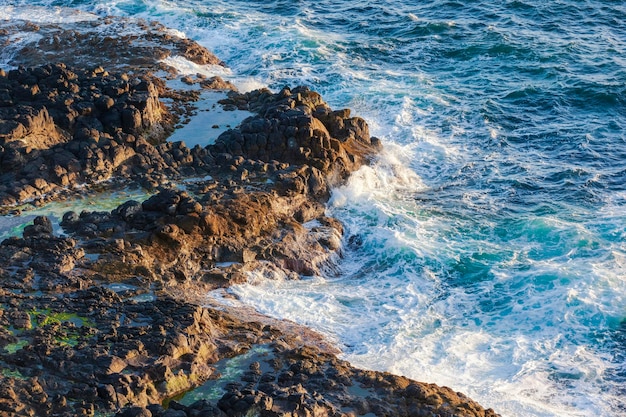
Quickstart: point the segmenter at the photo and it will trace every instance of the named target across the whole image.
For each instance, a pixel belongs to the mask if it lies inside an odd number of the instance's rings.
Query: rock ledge
[[[324,214],[331,187],[344,182],[351,173],[374,158],[382,145],[370,135],[365,121],[346,110],[332,110],[319,95],[305,87],[285,88],[275,94],[266,89],[244,94],[231,91],[221,104],[227,108],[245,109],[255,113],[235,128],[224,132],[212,146],[188,148],[182,143],[165,141],[199,91],[174,91],[161,79],[174,76],[169,70],[158,77],[153,73],[164,69],[157,60],[176,52],[202,64],[221,64],[210,52],[190,41],[173,37],[160,24],[110,19],[78,23],[70,29],[17,22],[0,32],[0,39],[15,30],[44,32],[53,38],[50,48],[40,44],[25,48],[14,63],[17,68],[0,74],[0,205],[6,212],[30,201],[43,202],[68,196],[70,188],[142,186],[152,191],[146,201],[127,201],[111,211],[66,212],[62,220],[64,235],[55,234],[51,218],[40,216],[18,236],[0,242],[0,414],[10,416],[61,416],[100,415],[178,417],[215,416],[497,416],[463,395],[446,388],[384,373],[360,370],[337,358],[320,336],[299,326],[239,310],[202,306],[202,293],[245,281],[250,270],[297,280],[301,275],[332,274],[341,252],[343,230],[340,222]],[[104,41],[113,68],[83,65],[95,41]],[[138,35],[97,38],[111,28],[136,24]],[[212,79],[203,88],[233,89],[226,81]],[[239,375],[230,379],[227,371],[239,359]],[[206,394],[196,401],[189,400],[204,390]],[[217,391],[215,399],[205,391]]]

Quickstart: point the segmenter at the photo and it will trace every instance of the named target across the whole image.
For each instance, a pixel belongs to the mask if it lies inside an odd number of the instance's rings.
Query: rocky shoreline
[[[496,416],[495,412],[452,390],[390,374],[356,369],[346,362],[316,334],[302,327],[223,306],[202,306],[202,293],[246,281],[248,271],[262,271],[264,275],[297,279],[300,275],[331,274],[341,249],[343,231],[340,222],[324,214],[331,189],[380,152],[380,142],[369,135],[367,123],[347,110],[332,110],[317,93],[303,87],[241,93],[219,77],[183,76],[164,63],[167,57],[180,56],[199,65],[224,65],[196,42],[178,37],[158,23],[111,18],[77,22],[65,27],[11,21],[0,27],[0,43],[14,42],[17,32],[41,35],[17,53],[10,64],[18,68],[0,72],[0,205],[4,213],[18,213],[26,203],[38,205],[72,196],[91,188],[145,187],[152,195],[144,201],[128,201],[111,211],[67,212],[62,218],[63,236],[55,232],[50,218],[41,215],[17,237],[6,238],[0,245],[0,415],[46,416],[103,415],[138,416]],[[221,134],[214,144],[189,148],[182,142],[167,142],[167,137],[194,113],[194,104],[205,90],[229,91],[220,104],[228,109],[245,109],[254,115]],[[192,401],[194,389],[218,391]],[[190,88],[172,88],[172,78]],[[235,378],[225,369],[237,368]]]

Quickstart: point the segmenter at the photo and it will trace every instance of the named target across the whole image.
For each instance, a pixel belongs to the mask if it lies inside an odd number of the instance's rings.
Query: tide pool
[[[267,280],[251,273],[250,283],[231,288],[238,301],[220,298],[223,302],[244,303],[272,316],[294,320],[320,331],[342,348],[344,357],[359,366],[399,373],[419,380],[448,385],[506,416],[626,416],[624,348],[626,257],[626,32],[626,9],[620,1],[509,1],[496,4],[484,1],[382,2],[349,1],[256,2],[207,0],[148,2],[133,0],[39,0],[0,0],[0,6],[14,8],[10,18],[36,13],[43,19],[58,19],[57,6],[105,17],[110,14],[157,20],[211,49],[231,67],[226,77],[245,90],[255,86],[281,87],[304,84],[321,93],[333,108],[350,108],[369,122],[372,133],[381,138],[386,151],[377,162],[355,174],[346,185],[335,190],[327,212],[343,221],[346,231],[339,276],[305,277],[301,281]]]

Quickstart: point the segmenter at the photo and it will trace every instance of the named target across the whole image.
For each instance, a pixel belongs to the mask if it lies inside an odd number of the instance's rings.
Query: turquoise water
[[[373,133],[383,139],[386,151],[374,165],[357,173],[345,187],[335,190],[328,211],[347,225],[341,276],[311,277],[299,282],[253,278],[254,284],[233,288],[240,299],[266,313],[295,320],[322,331],[343,348],[345,357],[357,365],[400,373],[421,380],[448,385],[471,396],[505,416],[625,416],[626,225],[626,6],[623,1],[526,0],[497,2],[473,1],[388,2],[376,1],[158,1],[14,1],[0,0],[0,15],[14,16],[19,7],[45,6],[34,13],[44,19],[55,15],[55,7],[66,6],[101,15],[118,14],[159,20],[207,46],[232,67],[232,80],[241,86],[266,85],[274,89],[287,85],[305,84],[320,92],[334,108],[349,107],[369,121]]]
[[[33,220],[38,216],[47,216],[50,220],[53,226],[53,234],[62,234],[63,231],[60,225],[64,214],[69,211],[74,211],[80,214],[83,211],[110,211],[117,207],[124,202],[130,200],[145,201],[151,194],[141,189],[127,189],[118,191],[89,192],[70,200],[51,202],[39,207],[35,207],[31,205],[25,205],[18,208],[21,213],[14,215],[0,215],[0,241],[10,237],[21,237],[25,228],[29,225],[33,224]]]

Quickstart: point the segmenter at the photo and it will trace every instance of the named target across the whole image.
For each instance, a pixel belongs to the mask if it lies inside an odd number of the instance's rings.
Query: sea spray
[[[303,323],[323,332],[341,343],[346,358],[358,365],[395,372],[418,379],[434,380],[454,387],[462,386],[470,395],[495,401],[505,413],[520,415],[558,415],[565,409],[569,415],[584,415],[590,408],[604,413],[604,404],[588,400],[590,391],[604,401],[615,402],[618,398],[611,392],[601,392],[606,369],[613,367],[606,352],[594,345],[598,335],[594,329],[619,324],[609,316],[615,308],[581,297],[605,286],[582,280],[596,268],[584,267],[578,262],[564,269],[562,259],[576,248],[556,248],[564,238],[582,250],[591,237],[579,230],[578,242],[569,234],[572,226],[548,219],[531,219],[517,224],[518,229],[490,244],[472,230],[472,220],[457,218],[451,224],[443,212],[421,212],[415,203],[393,197],[406,183],[390,185],[381,166],[365,168],[353,176],[347,185],[335,191],[330,207],[331,213],[344,221],[347,230],[341,278],[332,280],[309,278],[296,282],[257,279],[231,290],[241,301],[269,314]],[[538,245],[556,245],[546,255],[536,251]],[[579,390],[576,395],[562,388],[571,387]],[[458,236],[468,232],[464,240]]]
[[[271,315],[297,320],[324,332],[343,348],[345,357],[362,366],[398,372],[419,379],[453,386],[506,416],[624,415],[624,344],[625,208],[624,132],[626,61],[626,12],[620,2],[520,1],[497,4],[486,2],[304,2],[287,4],[276,1],[253,6],[247,1],[200,1],[147,3],[138,1],[2,1],[5,6],[43,7],[68,6],[100,15],[119,14],[158,20],[211,48],[232,68],[233,76],[278,90],[285,85],[307,84],[321,93],[333,108],[348,107],[365,118],[392,156],[358,173],[345,188],[336,190],[328,212],[346,224],[341,277],[306,277],[301,281],[256,279],[255,286],[245,284],[232,290],[242,300]]]

